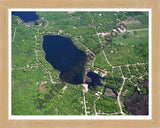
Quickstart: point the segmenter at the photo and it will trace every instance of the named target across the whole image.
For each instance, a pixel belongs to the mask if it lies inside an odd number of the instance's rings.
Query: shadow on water
[[[59,78],[66,82],[70,83],[71,84],[79,84],[83,83],[83,79],[85,72],[84,64],[85,65],[87,58],[87,57],[85,53],[74,46],[70,38],[68,38],[56,35],[55,36],[45,35],[47,36],[43,36],[43,48],[46,54],[45,58],[53,67],[54,68],[60,71],[60,73]]]
[[[35,21],[39,19],[39,16],[35,13],[37,12],[31,11],[12,11],[12,15],[15,15],[22,19],[24,22],[28,22]]]
[[[88,75],[86,76],[91,78],[91,82],[87,82],[88,86],[88,87],[90,90],[92,86],[95,90],[96,85],[97,86],[98,85],[102,86],[103,85],[102,82],[103,78],[98,74],[94,72],[90,71],[86,74]]]

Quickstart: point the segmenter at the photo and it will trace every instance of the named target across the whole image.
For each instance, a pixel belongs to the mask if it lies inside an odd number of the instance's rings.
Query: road
[[[124,77],[121,67],[118,68],[120,68],[123,80],[123,81],[122,85],[118,94],[117,100],[120,107],[120,111],[122,115],[126,115],[122,110],[122,108],[120,98],[121,93],[123,89],[123,87],[125,83],[126,78]]]
[[[85,92],[83,90],[83,99],[85,110],[85,115],[87,115],[87,110],[86,105]]]

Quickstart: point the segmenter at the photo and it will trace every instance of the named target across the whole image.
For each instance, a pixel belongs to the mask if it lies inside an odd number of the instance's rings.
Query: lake
[[[46,35],[44,36],[43,37],[43,48],[45,52],[46,53],[45,58],[53,67],[54,68],[60,72],[59,78],[64,81],[71,84],[81,84],[83,83],[83,79],[85,72],[85,66],[84,68],[87,59],[87,55],[82,51],[75,47],[71,39],[69,38],[57,35],[52,36],[50,35]]]
[[[28,22],[35,21],[39,19],[39,17],[36,12],[32,11],[12,11],[12,15],[15,15],[22,19],[24,22]]]

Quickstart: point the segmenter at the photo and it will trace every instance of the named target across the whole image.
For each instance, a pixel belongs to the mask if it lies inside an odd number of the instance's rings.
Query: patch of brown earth
[[[107,87],[106,88],[104,94],[106,96],[110,97],[114,97],[115,99],[116,95],[113,91],[113,90]]]
[[[40,85],[38,91],[39,89],[39,92],[43,91],[47,91],[47,87],[46,89],[44,85]]]
[[[133,18],[120,22],[125,25],[134,24],[140,24],[140,21],[136,20]]]

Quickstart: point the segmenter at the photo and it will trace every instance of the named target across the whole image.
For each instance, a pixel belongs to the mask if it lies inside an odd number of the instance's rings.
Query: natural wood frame
[[[60,128],[68,128],[72,127],[75,128],[79,128],[83,127],[84,128],[96,127],[107,128],[105,127],[114,128],[116,127],[121,128],[125,127],[138,128],[143,128],[141,127],[150,128],[156,128],[160,127],[160,117],[159,119],[160,111],[160,89],[159,87],[160,83],[160,79],[158,79],[160,76],[160,69],[158,64],[160,64],[160,60],[158,54],[160,52],[159,48],[160,36],[159,37],[160,31],[160,0],[132,0],[115,0],[113,1],[109,0],[103,1],[105,0],[89,0],[91,1],[81,0],[42,0],[0,0],[0,102],[0,128],[8,128],[12,127],[21,128],[25,128],[30,127],[28,128],[44,127],[51,128],[55,127]],[[8,44],[9,40],[8,21],[8,16],[9,8],[151,8],[152,10],[152,120],[9,120],[8,117]]]

